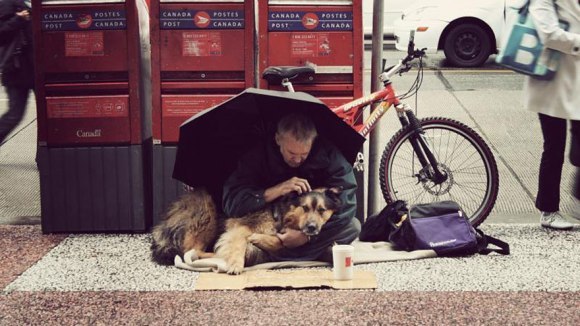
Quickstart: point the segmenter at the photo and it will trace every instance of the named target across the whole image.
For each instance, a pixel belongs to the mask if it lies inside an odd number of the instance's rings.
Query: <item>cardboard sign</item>
[[[375,289],[378,287],[376,277],[374,273],[370,271],[354,270],[353,280],[334,280],[331,269],[280,269],[278,270],[257,270],[247,271],[239,275],[230,275],[223,273],[201,273],[196,283],[195,290],[236,290],[249,289],[272,288],[285,288],[290,289],[313,288],[354,289]]]

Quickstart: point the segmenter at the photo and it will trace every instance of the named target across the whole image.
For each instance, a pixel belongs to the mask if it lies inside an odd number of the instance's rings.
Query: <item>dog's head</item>
[[[282,228],[286,228],[298,230],[309,236],[313,236],[318,234],[324,224],[328,221],[335,211],[339,209],[341,205],[340,194],[343,189],[337,188],[319,188],[310,192],[297,196],[292,196],[288,197],[283,201],[282,220]]]

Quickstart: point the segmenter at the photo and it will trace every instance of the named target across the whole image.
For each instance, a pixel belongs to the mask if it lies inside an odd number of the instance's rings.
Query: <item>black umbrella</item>
[[[173,178],[193,187],[204,186],[215,194],[221,194],[221,188],[225,180],[233,171],[240,156],[260,142],[270,141],[273,137],[277,123],[281,117],[293,112],[301,112],[311,117],[316,125],[319,134],[334,143],[349,162],[353,162],[366,139],[340,118],[318,99],[306,93],[300,92],[283,92],[250,88],[222,103],[200,113],[187,120],[181,125]]]

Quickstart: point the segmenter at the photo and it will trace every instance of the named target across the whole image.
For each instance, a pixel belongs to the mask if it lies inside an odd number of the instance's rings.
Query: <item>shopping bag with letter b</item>
[[[528,75],[538,79],[549,80],[553,79],[557,71],[560,57],[560,52],[545,47],[541,41],[536,30],[534,23],[529,13],[530,0],[525,5],[519,9],[517,17],[513,25],[506,35],[500,51],[496,58],[496,62],[501,65],[520,73]],[[568,29],[568,24],[560,21],[561,28]]]

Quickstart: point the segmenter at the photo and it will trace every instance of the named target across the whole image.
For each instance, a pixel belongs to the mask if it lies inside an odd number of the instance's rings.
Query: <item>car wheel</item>
[[[488,59],[491,52],[491,41],[484,29],[480,26],[475,24],[468,23],[455,26],[447,35],[444,44],[444,52],[446,57],[452,65],[460,67],[475,67],[480,66]]]

